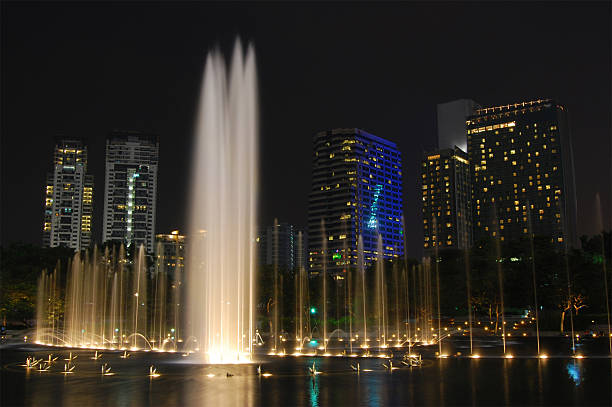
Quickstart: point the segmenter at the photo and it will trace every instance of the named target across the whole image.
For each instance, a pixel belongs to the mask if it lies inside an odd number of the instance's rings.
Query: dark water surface
[[[612,360],[606,356],[607,341],[582,345],[577,352],[589,356],[583,359],[573,359],[567,355],[566,344],[559,339],[543,344],[550,357],[545,360],[534,358],[533,342],[516,342],[507,344],[515,358],[509,359],[489,356],[502,354],[497,343],[478,342],[480,359],[452,356],[446,359],[426,358],[422,367],[410,368],[406,367],[390,372],[380,364],[387,362],[383,359],[292,357],[276,358],[261,356],[263,371],[272,373],[271,377],[258,377],[257,365],[211,366],[192,364],[179,354],[135,353],[128,359],[120,358],[121,352],[105,351],[100,360],[92,360],[93,351],[77,351],[75,374],[63,375],[65,349],[47,349],[30,345],[6,346],[2,349],[2,405],[49,406],[249,406],[382,406],[425,405],[429,406],[560,405],[612,405]],[[45,359],[51,351],[60,357],[50,371],[42,373],[20,366],[29,354]],[[458,350],[465,354],[465,343],[449,344],[446,349],[454,356]],[[101,376],[101,366],[107,362],[116,376]],[[153,363],[162,376],[152,379],[148,377],[149,367]],[[307,371],[313,362],[322,373],[312,378]],[[362,371],[359,375],[350,368],[359,361]],[[432,350],[424,354],[433,356]],[[401,366],[397,359],[393,365]]]

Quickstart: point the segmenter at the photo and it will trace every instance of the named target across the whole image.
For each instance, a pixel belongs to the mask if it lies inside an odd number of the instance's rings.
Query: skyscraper
[[[158,137],[153,135],[146,135],[136,132],[114,132],[107,139],[106,150],[105,198],[104,207],[103,241],[112,241],[139,246],[143,243],[149,254],[154,252],[157,184],[158,160],[159,145]]]
[[[470,247],[472,242],[471,178],[467,152],[467,140],[466,121],[468,117],[474,114],[479,105],[471,99],[461,99],[437,105],[437,111],[438,149],[424,154],[421,171],[421,176],[424,252],[427,256],[436,248],[442,249],[446,248],[463,249]]]
[[[473,191],[474,229],[475,239],[499,236],[501,240],[515,240],[530,232],[529,218],[531,218],[533,234],[549,237],[561,246],[565,240],[569,246],[576,246],[576,202],[572,146],[565,108],[552,100],[545,99],[480,109],[467,120],[468,153],[470,162],[473,166]]]
[[[296,228],[293,224],[284,223],[276,223],[260,230],[256,241],[259,259],[258,260],[260,264],[269,265],[277,264],[278,266],[287,270],[294,270],[298,267],[305,266],[304,260],[306,252],[305,243],[307,239],[304,233]],[[300,232],[302,236],[300,241]]]
[[[54,148],[54,160],[53,171],[47,175],[43,229],[43,247],[50,247],[64,246],[79,250],[86,248],[91,244],[91,226],[93,211],[93,176],[87,174],[87,148],[79,139],[58,139]]]
[[[340,278],[349,266],[356,264],[358,239],[362,235],[365,262],[369,263],[377,256],[378,234],[382,236],[382,253],[385,258],[393,258],[403,255],[403,232],[401,224],[402,210],[402,180],[401,157],[396,144],[355,128],[329,130],[319,133],[313,139],[313,159],[312,184],[309,200],[308,223],[309,269],[311,273],[320,273],[325,262],[328,272]]]
[[[438,149],[454,149],[457,145],[463,152],[467,151],[466,123],[466,119],[474,114],[476,110],[481,107],[471,99],[461,99],[437,105]]]
[[[467,154],[457,147],[451,149],[442,149],[432,153],[424,154],[421,170],[421,178],[424,248],[425,254],[431,254],[431,251],[437,248],[443,249],[447,248],[464,249],[471,247],[472,237],[472,220],[470,170]]]

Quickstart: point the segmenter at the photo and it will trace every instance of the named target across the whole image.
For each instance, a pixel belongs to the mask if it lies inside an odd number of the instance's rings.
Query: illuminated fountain
[[[166,269],[159,259],[152,268],[148,267],[143,245],[135,251],[134,258],[129,260],[122,245],[118,251],[106,249],[101,254],[96,248],[83,254],[77,252],[67,266],[66,279],[62,281],[59,263],[52,273],[42,272],[39,280],[37,299],[37,323],[35,341],[40,344],[98,349],[112,349],[175,350],[181,340],[178,336],[179,313],[176,307],[178,291],[180,273]],[[171,301],[158,293],[172,290]],[[153,308],[147,298],[150,294],[154,297]]]
[[[187,323],[188,337],[196,343],[203,363],[238,363],[250,361],[254,334],[254,304],[255,286],[254,275],[258,153],[257,134],[257,95],[255,57],[253,48],[249,46],[245,53],[239,41],[235,47],[229,72],[220,51],[213,51],[208,55],[203,80],[195,134],[189,219],[189,244],[186,257]]]

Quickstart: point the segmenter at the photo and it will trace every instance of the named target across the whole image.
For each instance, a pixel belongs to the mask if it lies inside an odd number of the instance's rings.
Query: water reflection
[[[310,403],[311,407],[318,407],[319,405],[319,380],[317,376],[313,376],[310,385]]]
[[[582,369],[581,365],[574,360],[575,361],[571,361],[566,365],[566,369],[568,373],[568,374],[577,387],[578,386],[579,386],[582,380]]]
[[[307,370],[314,359],[281,358],[261,361],[263,371],[273,373],[268,378],[257,375],[257,365],[212,366],[183,363],[184,357],[139,353],[128,359],[122,359],[119,352],[104,353],[104,363],[111,363],[117,376],[100,376],[100,362],[86,358],[83,351],[75,375],[61,375],[61,365],[51,372],[40,373],[20,367],[26,355],[22,353],[15,355],[8,368],[1,371],[2,379],[12,391],[1,395],[9,398],[1,405],[92,405],[102,400],[111,405],[147,405],[212,407],[231,406],[288,406],[311,407],[343,405],[459,405],[530,405],[593,404],[610,405],[610,389],[602,384],[612,381],[610,360],[600,358],[571,360],[554,357],[547,360],[522,358],[506,359],[458,359],[430,360],[421,368],[402,368],[389,373],[378,360],[361,360],[362,374],[355,374],[347,360],[327,358],[317,359],[317,368],[326,373],[311,378]],[[151,364],[157,366],[162,376],[152,380],[148,377]]]

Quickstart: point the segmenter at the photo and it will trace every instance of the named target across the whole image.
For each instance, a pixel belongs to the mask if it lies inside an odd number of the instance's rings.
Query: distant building
[[[475,114],[476,109],[481,108],[478,104],[472,100],[468,99],[461,99],[437,105],[438,149],[454,149],[455,145],[463,151],[467,151],[467,131],[466,122],[467,118]]]
[[[300,270],[308,270],[308,233],[302,230],[298,230],[294,235],[294,243],[296,248],[295,253],[295,269],[299,271]]]
[[[402,170],[401,157],[396,144],[358,129],[350,128],[332,130],[319,133],[314,137],[313,146],[312,184],[309,199],[308,223],[309,267],[311,273],[319,273],[325,264],[328,272],[341,279],[347,268],[357,263],[357,249],[359,236],[363,237],[364,257],[366,265],[377,257],[378,234],[382,236],[382,255],[386,258],[394,258],[403,255],[402,204]]]
[[[181,272],[184,268],[185,239],[185,235],[180,235],[178,229],[168,234],[156,234],[156,250],[155,254],[159,266],[164,268],[165,271],[170,272],[174,272],[178,268]]]
[[[106,149],[106,163],[103,238],[103,242],[112,241],[124,243],[128,246],[133,245],[139,246],[143,244],[149,254],[154,252],[158,162],[159,146],[158,137],[153,135],[146,135],[135,132],[114,132],[107,138]]]
[[[92,241],[91,236],[91,230],[93,211],[93,176],[87,174],[87,148],[79,139],[58,139],[55,145],[54,150],[53,172],[48,173],[45,194],[43,230],[43,247],[50,247],[64,246],[79,250],[89,247]]]
[[[282,223],[269,226],[267,228],[261,229],[256,240],[259,262],[265,265],[272,265],[276,264],[280,267],[289,270],[294,270],[301,265],[304,267],[304,261],[306,253],[306,245],[307,240],[305,234],[293,225],[286,223]]]
[[[569,246],[576,246],[576,200],[572,146],[565,108],[554,101],[546,99],[479,109],[468,119],[467,128],[469,161],[473,166],[473,190],[474,238],[495,237],[499,232],[500,240],[515,240],[529,233],[529,218],[531,214],[534,235],[549,236],[556,243],[562,246],[565,241]]]
[[[443,249],[449,248],[458,249],[466,249],[470,247],[472,242],[472,218],[470,168],[466,153],[457,147],[451,149],[443,149],[424,155],[421,168],[421,178],[424,249],[425,254],[431,254],[436,248]]]

